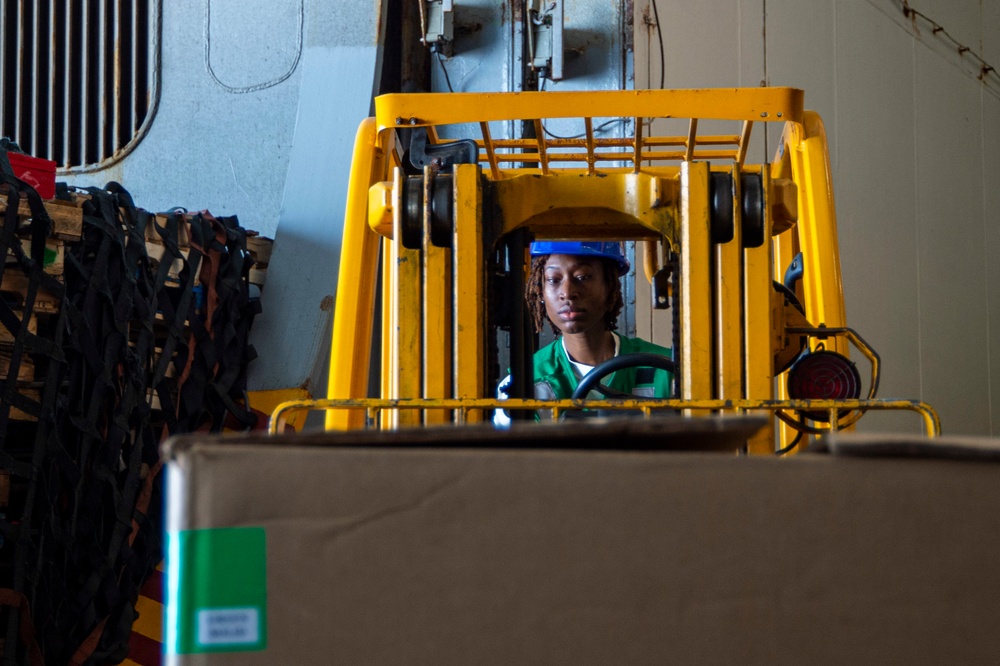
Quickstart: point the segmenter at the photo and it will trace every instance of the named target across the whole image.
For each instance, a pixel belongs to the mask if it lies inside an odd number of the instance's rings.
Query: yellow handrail
[[[928,437],[938,437],[941,433],[940,419],[933,407],[921,401],[909,400],[686,400],[675,399],[577,400],[497,399],[406,399],[298,400],[286,401],[276,407],[269,421],[268,432],[273,435],[282,432],[286,414],[296,411],[327,410],[364,410],[369,428],[377,423],[376,415],[383,410],[455,410],[454,422],[459,424],[467,422],[469,411],[486,412],[499,409],[516,410],[550,411],[552,420],[556,420],[563,412],[582,409],[595,410],[641,411],[645,418],[658,411],[692,410],[710,412],[723,410],[739,413],[761,411],[828,412],[830,421],[829,426],[818,430],[838,431],[841,411],[893,410],[914,411],[921,415]]]

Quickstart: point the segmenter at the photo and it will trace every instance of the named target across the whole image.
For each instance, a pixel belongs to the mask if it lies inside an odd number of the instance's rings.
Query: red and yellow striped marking
[[[128,656],[122,663],[127,666],[158,666],[162,663],[163,643],[163,594],[164,562],[162,561],[142,586],[136,605],[138,616],[133,624]]]

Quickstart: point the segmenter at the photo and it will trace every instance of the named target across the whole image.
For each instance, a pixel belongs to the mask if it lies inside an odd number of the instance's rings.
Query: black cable
[[[793,450],[800,442],[803,436],[803,431],[798,431],[797,435],[791,443],[775,452],[776,456],[781,456],[786,454]]]
[[[545,128],[543,123],[543,130],[545,134],[553,138],[560,139],[576,139],[586,137],[586,132],[569,136],[556,135]],[[616,118],[605,122],[593,129],[594,133],[601,131],[606,127],[617,122],[627,122],[627,119],[623,118]]]
[[[438,60],[440,67],[445,79],[449,92],[454,92],[454,91],[450,82],[450,79],[444,64],[442,52],[437,51]]]
[[[662,32],[658,15],[656,0],[651,0],[657,32],[661,64],[660,77],[660,84],[659,88],[663,90],[665,83],[665,56]]]
[[[978,61],[980,71],[977,76],[978,80],[985,82],[985,78],[991,73],[997,76],[997,70],[984,60],[982,56],[961,43],[942,26],[925,14],[909,6],[908,0],[901,0],[900,8],[905,18],[914,21],[914,33],[919,36],[913,17],[918,17],[931,24],[932,30],[932,36],[942,35],[952,42],[959,56],[963,58],[967,55]],[[900,6],[900,1],[896,0],[896,4]]]

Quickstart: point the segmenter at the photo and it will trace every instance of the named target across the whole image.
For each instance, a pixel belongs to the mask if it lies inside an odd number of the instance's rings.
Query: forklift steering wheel
[[[594,367],[580,382],[570,398],[575,399],[582,399],[605,377],[620,369],[637,367],[649,367],[663,370],[676,374],[676,365],[673,360],[663,355],[650,353],[631,353],[614,357]]]

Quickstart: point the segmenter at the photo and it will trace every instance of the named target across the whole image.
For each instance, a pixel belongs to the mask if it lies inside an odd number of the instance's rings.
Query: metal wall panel
[[[798,87],[805,91],[805,108],[817,111],[824,120],[830,149],[831,168],[836,171],[838,164],[838,133],[836,71],[835,64],[839,45],[836,26],[837,1],[833,0],[766,0],[765,32],[766,36],[766,76],[769,85]],[[773,156],[780,139],[780,132],[771,132],[768,138],[768,155]]]
[[[658,0],[658,13],[664,40],[665,58],[665,88],[692,88],[705,87],[706,78],[711,79],[714,86],[758,85],[760,80],[744,81],[741,75],[741,9],[743,4],[750,4],[751,11],[760,14],[761,3],[734,3],[729,0],[708,0],[696,3],[668,2]],[[658,81],[653,80],[653,87],[658,87]],[[650,54],[658,58],[658,52]],[[653,67],[660,65],[654,60]]]
[[[217,215],[238,215],[242,225],[273,238],[279,221],[284,186],[296,121],[301,66],[297,66],[288,78],[272,86],[244,94],[236,94],[212,77],[207,58],[208,19],[204,0],[176,0],[163,3],[159,108],[146,136],[123,161],[101,171],[66,178],[73,184],[102,186],[112,180],[120,182],[131,192],[138,206],[157,211],[180,205],[193,210],[206,209]],[[245,41],[244,63],[249,71],[254,71],[267,51],[295,52],[299,31],[281,30],[267,36],[267,40]],[[295,24],[299,2],[275,3],[274,12],[288,13],[287,21]],[[246,13],[242,18],[244,27],[253,25],[257,17]],[[238,29],[233,20],[226,22],[232,32]],[[227,76],[225,82],[238,84],[242,81]],[[348,131],[352,136],[357,127],[357,120]],[[222,55],[216,48],[212,57]],[[220,67],[224,74],[232,68]]]
[[[982,17],[981,24],[982,32],[980,40],[981,53],[984,59],[994,67],[1000,70],[1000,39],[997,34],[1000,30],[1000,0],[982,0]],[[1000,75],[1000,71],[994,73]]]
[[[723,38],[735,33],[747,40],[757,40],[766,55],[766,81],[771,85],[797,86],[806,90],[806,106],[822,114],[828,133],[839,223],[844,285],[849,321],[883,356],[882,396],[923,398],[939,409],[946,433],[992,434],[1000,431],[1000,274],[1000,182],[1000,104],[994,86],[985,87],[958,53],[937,43],[932,31],[904,20],[899,4],[890,0],[761,0],[758,16],[748,4],[658,2],[666,31],[667,85],[749,85],[745,62],[735,64],[733,45]],[[911,4],[979,53],[993,66],[1000,66],[1000,0],[929,0]],[[641,51],[642,22],[637,2],[637,74],[658,78],[656,43]],[[916,429],[905,415],[865,418],[860,427],[872,430]],[[773,155],[778,136],[770,137],[768,155]],[[765,28],[754,37],[752,28],[761,22]],[[740,53],[754,52],[743,42]]]
[[[877,10],[865,3],[845,3],[838,10],[838,34],[849,37],[856,47],[837,51],[837,114],[841,129],[837,148],[840,159],[835,181],[843,280],[849,323],[879,352],[884,370],[880,391],[882,396],[913,397],[920,396],[919,297],[917,290],[919,270],[915,175],[913,39],[885,19]],[[867,416],[862,423],[866,430],[919,431],[920,422],[908,414],[884,412]]]
[[[453,53],[449,56],[431,55],[431,82],[433,91],[446,92],[450,89],[455,92],[496,91],[515,91],[520,81],[519,68],[514,46],[515,18],[522,14],[515,2],[497,2],[489,0],[467,0],[455,3]]]
[[[239,93],[251,92],[275,85],[287,79],[294,71],[302,54],[305,13],[305,0],[276,3],[271,0],[245,0],[235,3],[224,0],[206,0],[205,15],[205,65],[216,82],[230,92]]]
[[[250,389],[269,389],[303,385],[314,395],[325,395],[332,311],[336,292],[348,177],[356,132],[362,119],[368,115],[377,59],[378,20],[377,4],[307,2],[302,55],[292,78],[268,89],[213,101],[237,113],[236,128],[214,121],[215,131],[224,131],[233,148],[220,151],[235,166],[231,180],[222,185],[231,188],[235,180],[248,197],[265,196],[268,210],[275,242],[262,299],[263,315],[255,320],[250,340],[262,354],[249,368]],[[274,156],[281,170],[274,181],[254,181],[252,170],[265,171],[260,157]],[[236,199],[235,205],[242,221],[251,229],[257,212],[248,200]],[[248,133],[246,138],[229,136],[234,130]],[[295,5],[288,2],[287,11],[294,13]]]
[[[288,151],[288,172],[283,194],[268,190],[281,203],[280,220],[262,299],[263,315],[255,320],[250,339],[258,350],[280,350],[262,354],[250,367],[250,380],[253,390],[306,385],[313,395],[325,395],[332,310],[336,291],[348,178],[356,129],[369,110],[372,76],[357,76],[357,71],[374,72],[376,56],[375,47],[355,46],[321,47],[306,47],[301,67],[302,90],[293,142]]]
[[[981,92],[950,64],[918,43],[914,49],[915,76],[917,225],[919,242],[920,339],[923,399],[939,408],[946,433],[989,433],[987,326],[985,299],[986,263],[983,211]]]
[[[989,336],[987,353],[989,360],[991,430],[995,434],[1000,431],[1000,99],[985,92],[982,96],[983,120],[983,158],[982,203],[986,243],[987,299]]]

